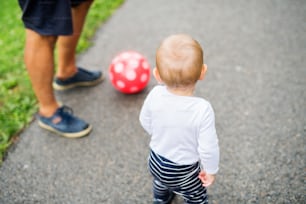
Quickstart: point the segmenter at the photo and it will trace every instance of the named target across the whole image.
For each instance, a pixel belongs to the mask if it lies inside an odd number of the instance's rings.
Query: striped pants
[[[149,169],[154,178],[153,181],[153,187],[154,203],[167,204],[171,202],[171,200],[175,194],[182,196],[184,199],[186,204],[208,204],[208,197],[206,192],[206,188],[202,186],[200,179],[198,177],[200,170],[200,166],[199,162],[191,165],[179,165],[155,153],[151,150],[149,158]]]

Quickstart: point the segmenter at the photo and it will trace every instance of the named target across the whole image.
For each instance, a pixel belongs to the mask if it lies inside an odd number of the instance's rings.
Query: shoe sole
[[[86,82],[79,82],[68,85],[60,85],[55,82],[53,82],[53,87],[55,90],[62,91],[70,89],[77,87],[83,87],[94,86],[98,84],[104,80],[104,76],[102,74],[102,76],[94,81]]]
[[[87,135],[91,132],[92,128],[92,127],[90,124],[85,130],[75,133],[67,133],[61,132],[57,130],[52,127],[47,125],[40,121],[38,121],[38,123],[40,127],[55,133],[61,136],[69,138],[78,138],[83,137]]]

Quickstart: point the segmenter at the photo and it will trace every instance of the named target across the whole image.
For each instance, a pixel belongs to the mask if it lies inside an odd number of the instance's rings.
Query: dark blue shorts
[[[62,35],[71,35],[73,32],[73,25],[72,20],[71,7],[77,6],[86,0],[35,0],[36,1],[30,0],[19,0],[19,4],[22,10],[22,20],[26,28],[33,30],[38,33],[42,35],[51,35],[55,36]]]

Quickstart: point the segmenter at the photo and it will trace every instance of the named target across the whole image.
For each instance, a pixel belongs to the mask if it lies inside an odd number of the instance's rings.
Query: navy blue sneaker
[[[79,67],[76,74],[73,76],[67,79],[63,80],[61,80],[56,77],[55,78],[53,82],[53,88],[56,90],[61,90],[61,91],[69,89],[76,87],[85,86],[93,86],[99,84],[102,80],[103,82],[104,77],[101,71],[90,71]]]
[[[71,107],[63,106],[59,108],[58,108],[52,117],[44,117],[39,115],[39,120],[38,122],[39,126],[43,128],[56,133],[62,136],[70,138],[77,138],[85,136],[90,133],[91,129],[92,131],[92,126],[80,119],[74,116],[73,115]]]

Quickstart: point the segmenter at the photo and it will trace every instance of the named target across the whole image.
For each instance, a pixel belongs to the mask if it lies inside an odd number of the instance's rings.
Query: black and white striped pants
[[[151,150],[149,158],[149,169],[154,178],[153,183],[153,193],[155,201],[160,201],[157,203],[165,204],[169,203],[174,194],[181,195],[184,199],[186,204],[204,204],[208,203],[208,198],[206,188],[202,186],[200,179],[198,177],[200,170],[200,166],[199,162],[191,165],[179,165],[155,153]]]

